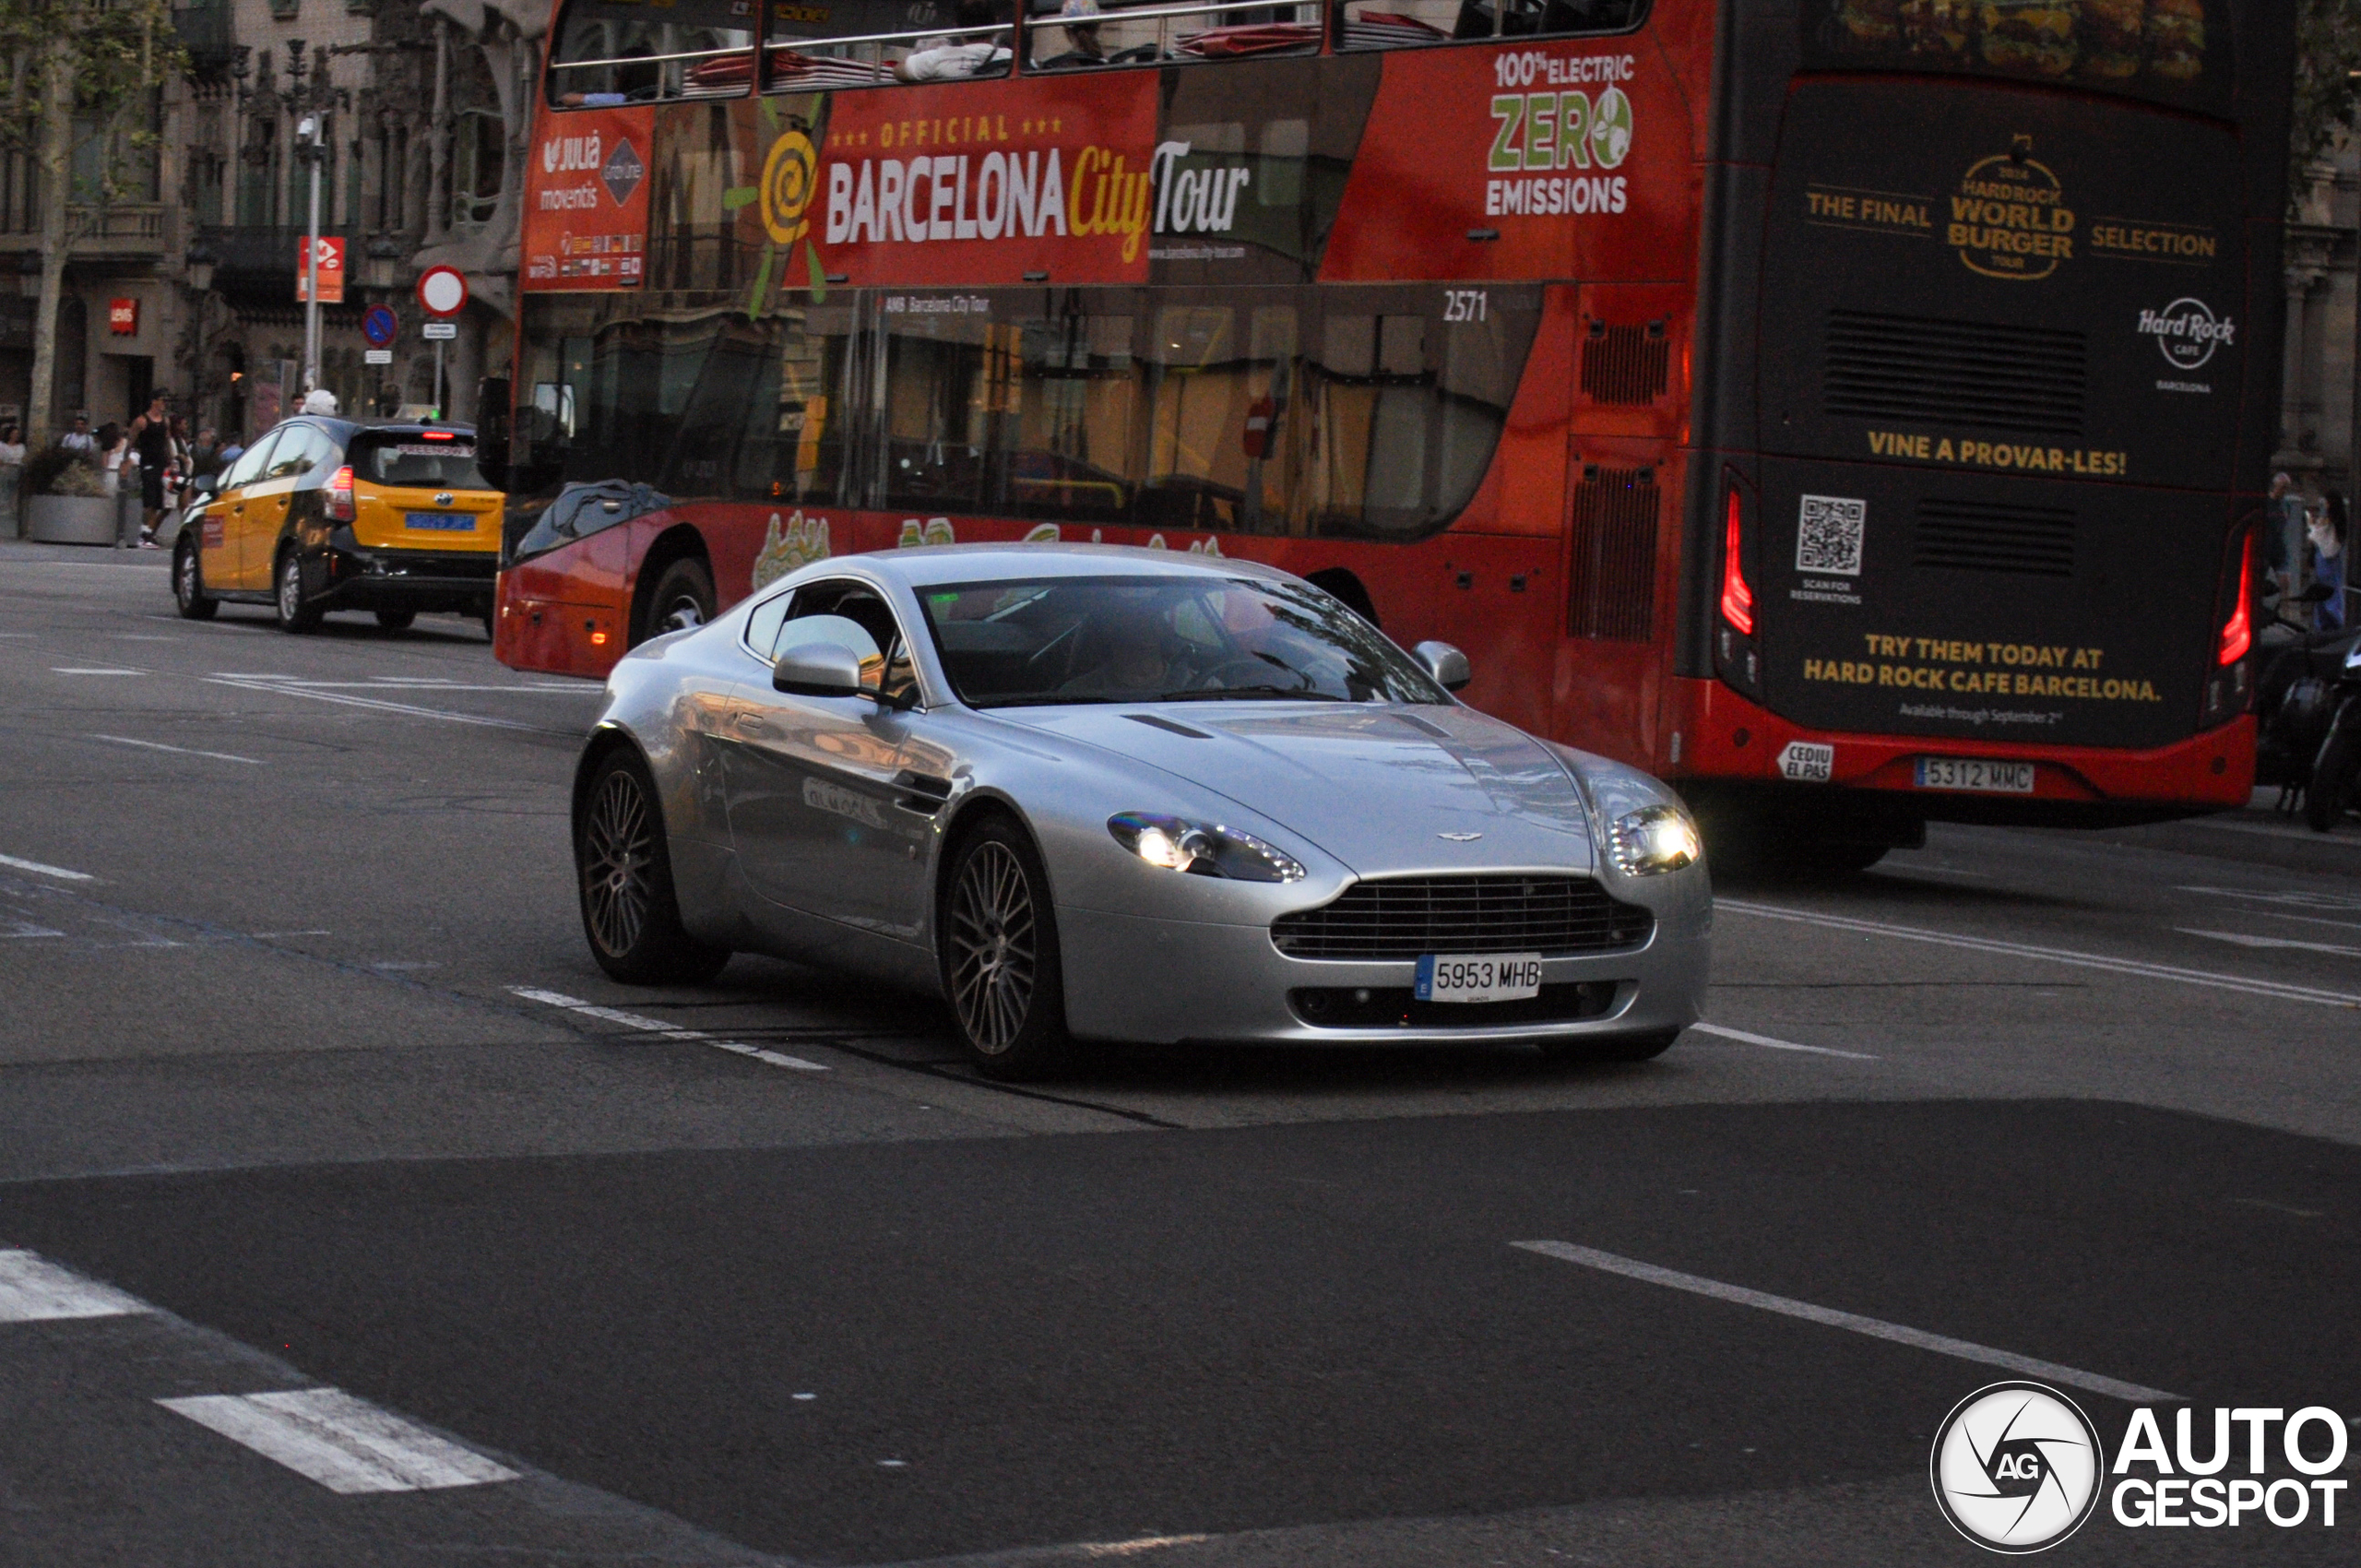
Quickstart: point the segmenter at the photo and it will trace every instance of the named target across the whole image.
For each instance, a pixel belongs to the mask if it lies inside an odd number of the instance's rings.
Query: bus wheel
[[[660,574],[648,599],[640,641],[704,624],[715,613],[716,599],[711,574],[703,562],[691,557],[672,561]]]

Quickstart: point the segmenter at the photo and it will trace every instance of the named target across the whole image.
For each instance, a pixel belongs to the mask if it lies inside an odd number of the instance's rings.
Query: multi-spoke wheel
[[[309,632],[318,625],[324,612],[315,606],[307,606],[303,598],[300,561],[295,550],[290,548],[282,551],[274,572],[275,607],[278,624],[281,630],[292,633]]]
[[[203,586],[199,546],[195,539],[184,537],[176,547],[173,564],[173,586],[176,606],[181,616],[194,620],[211,620],[218,609],[218,601],[206,592]]]
[[[584,927],[596,960],[614,979],[635,984],[691,983],[712,978],[729,961],[730,951],[697,941],[682,925],[659,805],[647,767],[634,752],[615,751],[599,764],[575,826],[575,850]]]
[[[985,823],[962,841],[954,852],[941,908],[940,944],[944,984],[962,1039],[979,1071],[1000,1078],[1038,1076],[1057,1065],[1066,1045],[1062,974],[1054,918],[1046,876],[1031,845],[1015,824],[997,817]]]

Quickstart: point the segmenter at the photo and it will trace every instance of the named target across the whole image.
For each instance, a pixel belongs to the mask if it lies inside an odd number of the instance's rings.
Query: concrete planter
[[[28,537],[37,541],[112,546],[117,542],[119,505],[116,496],[88,497],[41,495],[26,498],[22,505]]]

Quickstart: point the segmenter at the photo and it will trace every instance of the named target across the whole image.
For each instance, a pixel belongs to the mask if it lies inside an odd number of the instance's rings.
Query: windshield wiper
[[[1181,702],[1224,700],[1233,698],[1250,698],[1257,700],[1275,700],[1295,699],[1329,702],[1349,702],[1355,699],[1323,692],[1311,688],[1287,688],[1267,684],[1254,684],[1206,690],[1201,689],[1167,693],[1152,699],[1160,702]]]

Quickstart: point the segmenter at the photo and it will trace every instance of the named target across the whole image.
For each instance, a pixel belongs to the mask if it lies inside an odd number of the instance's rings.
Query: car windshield
[[[350,460],[362,481],[397,487],[478,490],[492,488],[476,465],[474,442],[470,435],[440,432],[386,432],[356,436],[350,450]]]
[[[1309,585],[1178,574],[1167,576],[1063,577],[950,585],[920,589],[919,598],[946,673],[961,700],[973,707],[1263,699],[1441,704],[1451,700],[1424,671],[1357,614]]]

